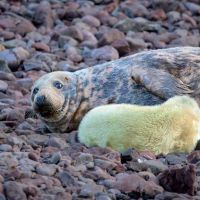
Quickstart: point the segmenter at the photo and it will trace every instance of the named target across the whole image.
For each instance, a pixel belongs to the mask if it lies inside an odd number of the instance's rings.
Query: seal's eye
[[[54,87],[56,87],[57,89],[61,89],[63,86],[63,84],[58,81],[56,81],[53,83]]]
[[[34,88],[33,91],[34,96],[39,90],[38,88]]]

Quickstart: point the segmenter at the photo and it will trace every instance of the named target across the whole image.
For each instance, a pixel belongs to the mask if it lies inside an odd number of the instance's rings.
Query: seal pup
[[[45,124],[48,129],[52,132],[68,132],[77,128],[83,116],[91,109],[97,106],[114,103],[117,104],[121,103],[147,105],[152,105],[159,104],[176,95],[180,95],[189,94],[193,97],[200,103],[200,48],[190,47],[173,48],[158,50],[152,50],[136,54],[113,61],[91,67],[73,72],[58,71],[46,74],[36,81],[32,88],[31,98],[33,109]]]
[[[121,152],[125,151],[129,148],[134,148],[137,150],[148,150],[158,154],[162,153],[165,154],[175,152],[184,152],[188,153],[194,149],[200,137],[200,109],[195,100],[187,96],[176,96],[171,98],[164,103],[159,105],[149,106],[144,106],[125,104],[116,104],[100,106],[93,109],[87,113],[81,122],[78,131],[78,135],[79,141],[89,147],[96,146],[103,147],[110,147],[115,150],[121,151]]]

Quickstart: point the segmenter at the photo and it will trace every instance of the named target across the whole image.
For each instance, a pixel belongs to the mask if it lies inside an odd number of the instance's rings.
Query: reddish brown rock
[[[189,162],[193,164],[195,164],[200,161],[200,150],[195,150],[197,151],[194,151],[188,155],[187,159],[188,161]]]
[[[158,177],[160,185],[166,190],[172,192],[183,193],[187,193],[191,195],[194,195],[196,192],[197,188],[197,184],[196,169],[194,165],[190,164],[183,167],[177,166],[172,167],[162,172]]]
[[[150,15],[151,19],[156,20],[165,20],[166,19],[166,15],[163,9],[155,9],[157,10],[153,10]]]
[[[119,54],[117,50],[111,46],[106,46],[99,48],[95,49],[92,51],[92,55],[91,56],[97,60],[102,60],[109,61],[114,60],[119,58]]]
[[[98,27],[100,26],[100,22],[96,17],[89,15],[85,16],[82,18],[82,20],[83,22],[91,26]]]
[[[146,195],[151,198],[158,194],[163,192],[163,188],[160,186],[151,181],[146,181],[142,178],[139,176],[135,174],[131,174],[123,173],[122,174],[118,174],[116,178],[117,178],[116,182],[113,186],[123,192],[128,193],[136,193],[134,194],[138,196],[136,197],[141,197]]]
[[[35,43],[31,46],[33,47],[37,50],[40,50],[46,52],[50,52],[50,47],[44,43],[40,42],[36,42],[38,43]]]
[[[116,40],[111,44],[114,48],[118,50],[120,56],[123,56],[131,52],[131,51],[128,41],[126,39],[122,39],[120,40]]]
[[[36,28],[35,27],[30,21],[20,16],[13,13],[8,13],[10,14],[2,15],[1,14],[0,21],[0,27],[4,28],[12,32],[17,33],[23,36],[24,35],[30,32],[35,31]]]
[[[105,32],[102,36],[99,41],[99,45],[101,46],[108,45],[117,40],[120,40],[124,38],[125,37],[124,33],[116,29],[112,29],[110,30]]]
[[[47,27],[51,28],[53,26],[54,20],[53,12],[52,12],[50,3],[47,1],[41,1],[41,2],[36,9],[35,13],[34,14],[34,20],[37,24],[46,26]]]

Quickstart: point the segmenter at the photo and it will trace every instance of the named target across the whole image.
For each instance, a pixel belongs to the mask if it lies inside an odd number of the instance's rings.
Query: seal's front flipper
[[[132,71],[132,79],[138,84],[139,84],[143,85],[146,89],[150,91],[154,94],[164,99],[167,99],[176,95],[179,95],[190,94],[193,92],[189,87],[189,86],[185,84],[179,79],[170,74],[169,73],[162,70],[153,68],[135,67]]]

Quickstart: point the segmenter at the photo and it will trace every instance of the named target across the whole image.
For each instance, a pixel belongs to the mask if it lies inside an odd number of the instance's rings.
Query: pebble
[[[146,181],[138,175],[134,174],[120,173],[122,174],[118,174],[116,178],[117,178],[115,185],[114,183],[114,188],[116,188],[122,192],[127,193],[136,193],[134,194],[138,197],[147,195],[150,199],[151,198],[158,194],[163,192],[163,188],[155,183],[150,181]]]
[[[82,21],[87,24],[94,27],[99,27],[100,26],[100,22],[99,19],[98,19],[95,17],[91,15],[87,15],[83,17],[82,16]]]
[[[45,164],[39,164],[41,165],[37,165],[36,168],[36,172],[41,175],[48,176],[53,176],[56,172],[56,165],[50,164],[52,165],[48,164],[49,165]]]
[[[67,171],[62,171],[64,172],[60,172],[58,175],[58,177],[61,182],[64,188],[65,187],[74,186],[76,183],[75,178],[70,175]]]
[[[64,148],[68,147],[68,145],[62,138],[54,137],[50,137],[50,138],[47,143],[47,145],[52,147],[56,147],[60,149],[64,149]]]
[[[0,144],[0,152],[4,151],[2,152],[8,152],[12,150],[12,146],[11,146],[7,144]]]
[[[161,172],[167,169],[168,168],[166,164],[165,166],[161,161],[157,160],[147,160],[142,163],[143,169],[148,170],[146,169],[150,169],[153,174],[157,175]]]
[[[82,187],[79,196],[80,194],[80,197],[84,198],[91,197],[89,198],[94,198],[94,196],[96,193],[103,192],[104,188],[104,187],[100,185],[96,185],[94,182],[92,183],[87,184]]]
[[[8,84],[4,81],[0,80],[0,92],[6,93],[6,92],[8,88]]]
[[[91,57],[97,60],[102,60],[109,61],[114,60],[119,58],[119,54],[117,50],[114,48],[110,46],[103,46],[105,47],[101,47],[93,50],[92,53]]]
[[[112,29],[110,30],[105,32],[99,40],[99,45],[101,46],[108,45],[117,40],[120,40],[124,38],[125,37],[124,33],[116,29]]]
[[[158,178],[160,185],[168,191],[171,192],[183,193],[187,193],[190,195],[194,195],[196,192],[197,187],[196,182],[197,181],[196,172],[195,166],[191,164],[181,167],[182,166],[175,166],[169,169],[167,169],[160,174],[159,174]]]
[[[23,186],[20,183],[12,181],[9,181],[4,183],[5,193],[8,200],[27,200],[26,194],[25,194],[23,190]]]
[[[38,43],[35,43],[31,46],[33,47],[37,50],[40,50],[46,52],[50,52],[50,50],[49,46],[44,43],[40,42],[36,42]]]

